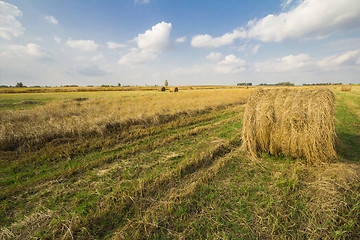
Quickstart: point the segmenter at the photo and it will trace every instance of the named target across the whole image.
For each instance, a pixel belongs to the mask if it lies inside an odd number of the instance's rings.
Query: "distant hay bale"
[[[342,91],[351,91],[352,87],[351,85],[342,85],[341,90]]]
[[[280,154],[297,158],[305,158],[309,163],[324,162],[330,162],[337,159],[337,155],[334,146],[335,137],[334,120],[334,95],[329,89],[311,90],[292,90],[288,89],[266,90],[261,89],[253,93],[247,103],[243,123],[242,142],[243,140],[242,148],[247,151],[252,155],[256,155],[257,151],[267,152],[273,155],[280,155]]]
[[[166,88],[164,87],[162,87],[158,89],[158,91],[165,92]]]
[[[179,92],[178,87],[174,87],[176,88],[170,88],[170,92],[178,92],[178,90]]]
[[[89,99],[87,98],[75,98],[72,100],[77,101],[81,102],[79,101],[85,101]]]

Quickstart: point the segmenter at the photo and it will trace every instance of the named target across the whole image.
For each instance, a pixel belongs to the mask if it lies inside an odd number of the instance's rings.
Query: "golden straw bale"
[[[352,87],[351,85],[342,85],[341,90],[342,91],[351,91]]]
[[[174,87],[176,88],[170,88],[170,90],[169,88],[170,92],[178,92],[178,90],[179,92],[178,87]]]
[[[320,162],[330,162],[338,158],[334,146],[335,139],[334,116],[334,95],[329,89],[311,90],[293,90],[287,89],[265,90],[260,89],[253,93],[248,101],[244,115],[242,138],[243,143],[242,148],[251,154],[256,156],[257,151],[267,152],[273,155],[277,155],[281,154],[298,158],[304,158],[311,163]]]

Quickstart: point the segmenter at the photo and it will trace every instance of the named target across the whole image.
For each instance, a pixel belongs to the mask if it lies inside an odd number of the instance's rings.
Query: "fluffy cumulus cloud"
[[[170,23],[162,22],[153,26],[151,30],[147,30],[144,34],[139,34],[136,40],[139,48],[154,51],[162,51],[168,49],[170,46],[170,38],[169,40],[171,30],[172,28],[172,24]]]
[[[310,66],[314,63],[313,59],[307,54],[300,54],[298,55],[291,55],[285,56],[281,58],[271,59],[267,61],[263,62],[259,62],[254,64],[255,68],[257,72],[286,72],[294,70],[298,70],[303,69]]]
[[[21,24],[17,19],[18,18],[22,16],[22,12],[15,6],[11,4],[1,1],[0,2],[0,37],[7,40],[11,40],[12,38],[17,37],[23,34],[24,30],[24,28]]]
[[[152,61],[156,59],[159,53],[149,50],[144,49],[132,48],[130,52],[121,58],[118,62],[119,65],[125,65],[134,66],[144,64],[149,61]]]
[[[72,48],[82,51],[87,51],[85,52],[92,51],[96,51],[99,47],[98,43],[97,45],[93,40],[74,40],[68,39],[66,43],[66,45]]]
[[[127,45],[119,43],[113,42],[107,42],[108,48],[111,49],[125,48],[126,46]]]
[[[33,43],[28,43],[30,44],[26,44],[26,47],[28,54],[36,57],[43,58],[48,57],[51,55],[48,52],[37,44]]]
[[[25,45],[9,45],[7,51],[4,51],[2,54],[3,57],[19,57],[23,58],[25,57],[29,57],[38,61],[38,62],[45,63],[49,63],[53,61],[53,55],[39,45],[34,43],[29,43]]]
[[[248,22],[248,37],[266,42],[274,41],[275,42],[280,42],[288,38],[298,39],[299,38],[318,38],[323,37],[334,31],[340,30],[344,30],[352,28],[358,28],[360,23],[360,1],[355,0],[302,0],[298,5],[287,12],[284,12],[277,15],[271,14],[261,19]],[[284,1],[282,6],[287,6],[293,1]]]
[[[244,59],[239,58],[232,54],[225,56],[225,58],[221,61],[217,63],[215,68],[215,72],[220,73],[226,74],[230,74],[242,72],[246,70],[245,67],[246,63]]]
[[[221,59],[223,55],[221,53],[217,52],[211,52],[210,54],[206,56],[206,59],[211,61],[216,62],[220,61],[220,59]]]
[[[359,65],[360,65],[360,50],[356,50],[352,51],[349,51],[344,53],[340,55],[335,55],[323,58],[322,60],[318,61],[317,65],[321,68],[327,70],[332,70],[337,69],[340,67]]]
[[[239,38],[243,38],[246,37],[246,32],[242,29],[235,29],[233,32],[229,33],[225,33],[223,36],[214,38],[210,35],[206,34],[202,35],[197,35],[193,37],[191,41],[191,45],[196,48],[216,48],[221,47],[226,45],[230,45],[234,43],[235,39]]]
[[[129,53],[123,56],[118,62],[118,64],[123,65],[127,65],[132,66],[144,64],[150,61],[154,61],[162,51],[169,49],[171,44],[170,38],[170,34],[172,27],[171,23],[162,22],[155,25],[149,30],[145,31],[145,33],[139,34],[135,39],[136,43],[137,41],[138,48],[132,48]]]
[[[49,16],[45,16],[45,18],[48,22],[52,24],[57,25],[58,23],[57,18],[56,20],[54,16],[51,16],[47,15]]]

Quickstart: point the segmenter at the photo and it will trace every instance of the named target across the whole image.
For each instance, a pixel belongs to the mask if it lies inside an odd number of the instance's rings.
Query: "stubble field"
[[[339,88],[331,88],[336,96],[336,149],[339,158],[339,162],[319,165],[308,164],[305,160],[264,154],[256,159],[240,149],[245,104],[254,88],[185,90],[177,93],[150,91],[42,93],[0,94],[0,103],[11,103],[0,107],[0,239],[183,239],[309,239],[355,239],[360,237],[360,86],[353,86],[351,91],[345,93]],[[13,104],[27,100],[38,101],[34,104]],[[89,98],[83,101],[76,101],[75,98]]]

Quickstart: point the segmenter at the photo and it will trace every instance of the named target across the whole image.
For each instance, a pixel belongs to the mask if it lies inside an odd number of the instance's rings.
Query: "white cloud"
[[[224,57],[221,53],[213,52],[206,56],[206,59],[211,61],[210,63],[200,64],[195,65],[191,67],[181,68],[183,67],[176,68],[171,71],[171,75],[177,77],[192,76],[196,76],[200,75],[205,76],[213,76],[214,73],[219,74],[225,74],[225,75],[238,73],[246,71],[246,63],[243,59],[239,58],[232,54],[228,55]]]
[[[243,38],[246,37],[246,32],[242,29],[236,29],[231,33],[225,33],[223,36],[214,38],[211,36],[207,34],[194,36],[191,41],[191,45],[194,47],[199,48],[216,48],[224,46],[233,44],[235,39],[239,38]]]
[[[139,48],[148,50],[157,51],[162,51],[168,49],[170,46],[170,42],[169,38],[172,27],[171,23],[162,22],[153,26],[151,30],[147,30],[145,33],[141,34],[140,33],[136,39]]]
[[[184,37],[180,37],[175,40],[175,42],[182,43],[186,41],[186,36],[182,36]]]
[[[253,46],[251,50],[252,53],[255,54],[257,53],[261,45],[260,44],[256,44],[258,45]]]
[[[293,70],[299,70],[309,66],[313,65],[313,59],[307,54],[301,54],[297,55],[291,55],[285,56],[281,58],[271,59],[267,61],[263,62],[259,62],[254,64],[255,68],[257,72],[285,72]]]
[[[154,61],[158,56],[161,52],[161,51],[169,49],[171,43],[169,38],[172,26],[171,23],[160,22],[151,28],[153,29],[145,31],[145,33],[137,35],[139,36],[134,39],[138,43],[138,48],[132,48],[129,53],[122,57],[118,62],[118,64],[123,65],[127,65],[131,66],[140,65],[150,61]]]
[[[114,42],[107,42],[108,48],[110,49],[125,48],[127,45]]]
[[[94,56],[90,59],[93,61],[96,61],[102,59],[103,59],[104,55],[103,57],[103,54],[99,54]]]
[[[53,61],[53,55],[39,45],[34,43],[29,43],[25,45],[10,45],[7,50],[7,51],[2,52],[2,56],[7,57],[13,57],[15,56],[23,58],[24,57],[30,57],[42,63],[49,63]]]
[[[143,50],[135,48],[132,48],[130,52],[121,58],[118,62],[119,65],[127,65],[132,66],[144,64],[149,61],[152,61],[156,59],[158,55],[158,52],[156,52],[149,50]]]
[[[215,52],[211,52],[210,54],[206,56],[206,60],[207,59],[211,61],[216,62],[220,61],[220,59],[221,59],[223,55],[221,53]]]
[[[149,4],[150,2],[150,0],[134,0],[135,2],[136,3],[141,4],[139,3],[145,4]]]
[[[336,69],[343,66],[352,66],[358,64],[360,64],[360,50],[356,50],[352,51],[349,51],[344,53],[340,55],[335,55],[323,58],[322,60],[318,61],[317,65],[323,69],[327,70],[331,70]]]
[[[245,67],[246,63],[243,59],[239,58],[232,54],[228,55],[222,61],[218,62],[215,68],[215,72],[220,73],[228,74],[237,73],[245,71]]]
[[[17,19],[17,18],[22,16],[22,12],[15,6],[11,4],[1,1],[0,2],[0,37],[10,41],[13,37],[17,37],[23,34],[24,30],[24,28],[21,24]]]
[[[48,22],[53,24],[56,25],[58,24],[58,22],[55,18],[55,17],[47,15],[46,17],[45,15],[45,18]]]
[[[61,43],[62,41],[62,39],[56,36],[55,35],[54,40],[56,43]]]
[[[27,43],[26,46],[28,54],[33,56],[41,58],[50,56],[49,55],[49,53],[37,44],[33,43]]]
[[[271,14],[261,19],[257,20],[249,21],[248,26],[248,37],[266,42],[274,41],[275,42],[280,42],[288,38],[298,39],[299,38],[318,38],[323,37],[334,31],[341,30],[345,30],[351,28],[358,28],[360,23],[360,1],[356,0],[305,0],[300,1],[299,5],[286,12],[281,13],[278,15]],[[286,5],[288,2],[292,2],[287,0]]]
[[[74,40],[68,39],[66,43],[66,45],[72,48],[77,49],[81,51],[95,51],[98,49],[99,45],[97,44],[92,40]]]
[[[284,9],[288,8],[290,6],[293,1],[294,0],[282,0],[281,7]]]

